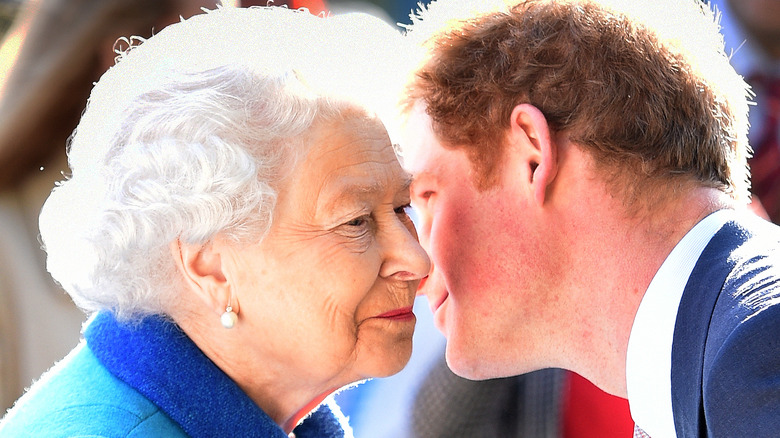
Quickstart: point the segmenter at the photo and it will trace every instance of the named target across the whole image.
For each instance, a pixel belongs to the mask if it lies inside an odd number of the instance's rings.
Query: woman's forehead
[[[374,117],[360,116],[320,125],[310,138],[311,144],[309,152],[299,165],[290,189],[305,194],[312,205],[334,204],[349,199],[395,196],[399,192],[407,190],[410,180],[409,176],[401,167],[389,138],[381,122]]]
[[[351,165],[366,164],[377,162],[383,165],[394,166],[398,161],[386,130],[381,121],[375,117],[362,114],[348,114],[335,120],[322,122],[315,125],[309,138],[309,150],[307,155],[304,159],[304,166],[334,171],[338,171]]]

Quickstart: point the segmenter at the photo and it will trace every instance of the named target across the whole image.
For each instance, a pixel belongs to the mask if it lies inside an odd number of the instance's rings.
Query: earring
[[[229,329],[233,328],[237,321],[237,314],[233,311],[231,306],[229,304],[226,308],[225,312],[221,315],[220,319],[221,323],[224,328]]]

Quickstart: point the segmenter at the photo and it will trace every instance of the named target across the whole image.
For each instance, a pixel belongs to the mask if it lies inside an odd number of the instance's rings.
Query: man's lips
[[[424,287],[429,280],[431,280],[431,276],[429,275],[421,280],[418,286],[417,292],[417,296],[424,295],[427,297],[431,311],[434,315],[438,309],[447,299],[450,293],[445,289],[442,294],[436,298],[436,294],[424,291]]]
[[[423,295],[423,288],[429,278],[429,276],[424,276],[426,277],[422,278],[418,284],[417,291],[417,296],[422,295]]]
[[[410,319],[415,317],[412,306],[408,306],[406,307],[400,308],[389,311],[376,316],[376,318],[388,319],[397,320],[403,320]]]
[[[449,295],[449,293],[445,291],[444,292],[441,296],[440,295],[436,301],[432,300],[433,297],[429,294],[427,295],[429,300],[429,304],[431,311],[435,314],[438,309],[447,299]]]

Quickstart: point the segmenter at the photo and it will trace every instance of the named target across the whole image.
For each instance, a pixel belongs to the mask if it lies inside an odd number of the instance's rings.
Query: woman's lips
[[[396,320],[406,320],[410,319],[415,318],[412,306],[405,307],[392,310],[376,316],[378,318]]]

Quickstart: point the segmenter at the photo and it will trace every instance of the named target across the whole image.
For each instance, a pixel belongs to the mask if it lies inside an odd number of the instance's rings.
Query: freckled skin
[[[347,114],[340,121],[318,124],[308,139],[312,147],[279,193],[273,226],[260,244],[237,248],[223,260],[236,284],[234,292],[241,306],[240,328],[255,333],[257,341],[245,347],[256,350],[255,357],[262,358],[262,366],[258,366],[258,381],[266,376],[279,391],[325,393],[349,383],[370,377],[388,376],[401,370],[411,355],[414,318],[399,320],[376,317],[384,313],[412,306],[419,280],[429,271],[428,258],[418,243],[414,228],[404,208],[409,203],[408,176],[400,167],[385,129],[378,120],[356,112]],[[354,187],[368,187],[372,190],[359,190]]]
[[[543,277],[554,264],[542,265],[540,256],[554,254],[530,223],[524,205],[512,185],[499,182],[499,186],[480,192],[471,181],[472,166],[466,152],[441,145],[431,130],[428,116],[415,112],[408,122],[407,131],[410,135],[404,145],[404,159],[407,168],[413,175],[412,202],[419,215],[418,223],[421,243],[431,256],[433,270],[419,291],[426,295],[434,315],[434,322],[447,338],[447,359],[449,367],[461,376],[476,379],[513,375],[536,368],[534,360],[543,357],[545,333],[562,327],[556,317],[558,296],[551,291]]]

